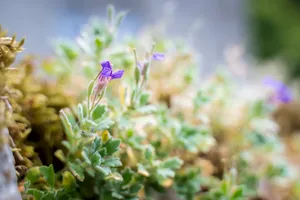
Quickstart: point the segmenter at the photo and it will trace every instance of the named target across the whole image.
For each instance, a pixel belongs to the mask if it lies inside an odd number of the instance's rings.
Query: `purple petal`
[[[281,89],[284,84],[279,81],[274,79],[270,77],[266,77],[263,81],[263,84],[271,87],[274,89],[278,90]]]
[[[292,100],[292,96],[291,92],[287,86],[286,88],[285,84],[278,92],[277,90],[277,98],[283,103],[288,103]]]
[[[101,62],[102,69],[101,74],[103,77],[109,77],[112,73],[112,67],[110,62],[108,61],[105,61]]]
[[[118,79],[122,77],[124,72],[124,70],[119,70],[116,72],[112,73],[111,78],[112,79]]]
[[[112,72],[112,70],[108,68],[102,68],[101,75],[102,76],[107,78],[107,77],[111,76]]]
[[[164,54],[160,53],[155,53],[152,55],[152,59],[155,60],[160,61],[164,60],[165,56]]]
[[[110,61],[103,61],[102,60],[101,65],[103,68],[108,68],[112,69],[112,65],[111,65]]]
[[[292,99],[292,95],[290,89],[283,83],[270,77],[266,77],[263,82],[264,84],[273,88],[275,93],[273,97],[283,103],[289,103]]]
[[[291,102],[292,99],[291,96],[281,96],[280,101],[283,103],[287,103]]]

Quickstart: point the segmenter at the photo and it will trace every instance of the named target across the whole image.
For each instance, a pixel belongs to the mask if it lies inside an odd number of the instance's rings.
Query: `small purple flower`
[[[124,72],[124,70],[119,70],[113,73],[112,68],[112,66],[110,62],[108,61],[103,61],[102,63],[101,61],[102,70],[99,77],[100,78],[101,76],[110,79],[108,80],[118,79],[122,77]]]
[[[271,100],[274,101],[278,101],[282,103],[289,103],[292,99],[292,95],[290,89],[283,83],[279,81],[269,77],[268,77],[264,79],[263,83],[268,86],[270,86],[274,91],[274,95]]]
[[[145,60],[143,61],[141,61],[137,63],[138,68],[141,74],[144,75],[145,75],[149,62],[150,61]],[[151,58],[153,60],[160,61],[164,60],[165,56],[164,54],[160,53],[154,53]]]
[[[97,93],[101,91],[104,87],[105,88],[110,80],[117,79],[121,78],[123,76],[124,70],[119,70],[113,73],[112,69],[112,65],[111,64],[109,61],[105,61],[101,62],[102,69],[98,77],[97,85],[96,87],[96,91]]]
[[[152,59],[155,60],[160,61],[164,60],[165,56],[164,54],[160,53],[155,53],[152,55]]]

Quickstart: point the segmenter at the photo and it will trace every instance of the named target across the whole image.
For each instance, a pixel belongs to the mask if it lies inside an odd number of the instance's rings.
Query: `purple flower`
[[[155,60],[160,61],[164,60],[165,57],[164,54],[160,53],[155,53],[152,55],[152,59]]]
[[[124,72],[124,70],[119,70],[113,73],[112,68],[112,66],[110,62],[108,61],[103,61],[102,63],[101,61],[102,70],[100,74],[99,79],[102,75],[102,77],[107,78],[110,80],[114,79],[118,79],[122,77]]]
[[[98,79],[96,88],[96,92],[98,93],[104,88],[105,88],[110,80],[117,79],[121,78],[123,76],[124,70],[119,70],[113,73],[112,68],[112,66],[110,62],[108,61],[104,61],[102,62],[101,63],[102,69],[98,77]]]
[[[278,101],[282,103],[289,103],[292,99],[292,95],[290,89],[283,83],[279,81],[269,77],[268,77],[264,79],[263,83],[268,86],[270,86],[274,91],[274,96],[272,96],[272,100],[274,101]]]
[[[147,69],[149,64],[149,61],[147,60],[143,60],[145,61],[141,61],[137,63],[138,68],[141,74],[144,75],[145,75]],[[153,60],[160,61],[164,60],[165,57],[164,54],[160,53],[154,53],[151,58]]]

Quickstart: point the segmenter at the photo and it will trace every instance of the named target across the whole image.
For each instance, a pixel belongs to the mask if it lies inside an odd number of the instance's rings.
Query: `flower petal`
[[[275,99],[276,99],[282,103],[289,103],[292,99],[292,95],[290,89],[283,83],[270,77],[268,77],[264,79],[263,83],[268,86],[272,87],[275,93],[273,97]]]
[[[111,76],[112,72],[112,70],[108,68],[102,68],[101,75],[103,77],[107,77]]]
[[[164,54],[160,53],[155,53],[152,55],[152,59],[155,60],[160,61],[164,60],[165,56]]]
[[[102,69],[101,74],[103,77],[109,77],[112,73],[112,67],[110,62],[108,61],[105,61],[101,62]]]
[[[112,73],[111,78],[112,79],[118,79],[122,77],[124,72],[124,70],[119,70],[116,72]]]
[[[103,68],[108,68],[112,69],[112,65],[111,65],[110,61],[106,60],[107,61],[103,61],[102,60],[101,65]]]
[[[274,88],[272,89],[280,90],[283,84],[282,82],[281,84],[281,82],[270,77],[266,77],[265,79],[264,77],[263,84],[271,87]]]
[[[291,90],[290,92],[289,88],[284,85],[283,86],[278,92],[277,90],[277,98],[283,103],[289,103],[292,99]]]

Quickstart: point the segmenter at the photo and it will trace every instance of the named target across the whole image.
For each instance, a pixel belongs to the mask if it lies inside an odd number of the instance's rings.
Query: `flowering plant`
[[[260,190],[260,184],[264,181],[277,185],[282,180],[288,181],[294,191],[293,195],[297,195],[297,172],[291,177],[292,165],[286,160],[284,145],[278,136],[276,124],[270,118],[269,102],[265,99],[248,100],[239,98],[241,89],[229,77],[226,73],[218,72],[208,80],[203,80],[198,84],[195,77],[197,66],[194,54],[187,47],[169,42],[163,36],[156,38],[156,42],[144,53],[139,40],[127,40],[118,43],[114,42],[118,27],[126,13],[115,13],[114,7],[108,6],[108,19],[106,23],[90,22],[75,43],[57,43],[55,58],[42,64],[47,75],[53,77],[55,90],[61,89],[64,96],[57,94],[60,98],[58,102],[66,102],[62,108],[56,104],[43,106],[32,106],[36,99],[23,102],[24,105],[31,105],[29,112],[22,111],[32,125],[28,135],[47,129],[34,126],[30,113],[38,112],[60,120],[62,127],[57,123],[48,127],[63,128],[63,137],[52,134],[62,129],[54,129],[51,134],[41,132],[45,137],[37,137],[33,143],[41,142],[51,155],[42,153],[33,148],[40,159],[40,162],[30,162],[25,176],[19,176],[19,187],[24,199],[92,199],[109,200],[124,199],[129,200],[166,198],[162,195],[175,196],[180,199],[228,199],[235,200],[252,198],[264,195]],[[275,99],[285,102],[290,99],[286,86],[272,82],[276,92]],[[55,139],[55,144],[49,149],[47,144]],[[53,155],[56,157],[49,163],[45,162]],[[30,90],[32,95],[37,95],[35,91]],[[27,89],[20,92],[27,95]]]

